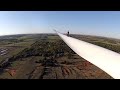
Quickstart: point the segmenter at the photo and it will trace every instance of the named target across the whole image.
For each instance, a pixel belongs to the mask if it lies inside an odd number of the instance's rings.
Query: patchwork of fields
[[[97,67],[80,57],[71,50],[57,35],[51,34],[28,34],[24,35],[20,35],[2,36],[0,38],[0,79],[112,79],[112,77],[107,74],[103,71]],[[85,41],[104,47],[119,53],[120,51],[120,40],[116,39],[109,38],[103,37],[92,36],[86,35],[71,35],[71,36],[79,39]]]

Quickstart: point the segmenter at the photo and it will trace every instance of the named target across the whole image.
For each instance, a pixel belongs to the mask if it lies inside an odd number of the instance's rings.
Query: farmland
[[[113,78],[99,68],[79,56],[66,45],[57,35],[53,34],[20,34],[22,35],[17,35],[1,36],[0,39],[0,50],[6,54],[0,55],[0,69],[1,67],[0,74],[0,79],[113,79]],[[87,42],[95,44],[114,51],[119,53],[120,51],[120,40],[118,39],[109,38],[103,37],[94,36],[86,35],[71,35],[71,36]]]

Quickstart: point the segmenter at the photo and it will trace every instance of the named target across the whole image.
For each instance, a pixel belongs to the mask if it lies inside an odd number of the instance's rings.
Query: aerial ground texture
[[[0,39],[0,79],[113,79],[113,78],[99,68],[92,64],[87,61],[72,51],[57,35],[53,34],[24,34],[22,35],[17,35],[1,36]],[[94,36],[84,35],[69,35],[71,36],[87,42],[95,44],[114,51],[119,53],[120,51],[120,40],[118,39],[109,38],[103,37]]]

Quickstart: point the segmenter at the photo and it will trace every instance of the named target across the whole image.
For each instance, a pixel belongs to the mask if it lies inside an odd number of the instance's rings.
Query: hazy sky
[[[95,35],[111,37],[120,38],[120,11],[0,11],[0,35],[16,34],[31,33],[54,33],[53,29],[55,29],[63,33],[67,32],[69,29],[70,33],[84,34]]]

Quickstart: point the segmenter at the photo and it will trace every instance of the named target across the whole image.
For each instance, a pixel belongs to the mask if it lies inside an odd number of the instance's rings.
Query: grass
[[[23,46],[25,47],[29,46],[35,42],[33,41],[30,41],[26,42],[21,42],[12,44],[4,45],[7,46]]]
[[[48,40],[49,39],[53,40],[51,39],[57,39],[57,40],[61,38],[58,36],[48,36]]]
[[[11,67],[15,67],[19,65],[20,63],[20,61],[14,61],[11,65]]]

